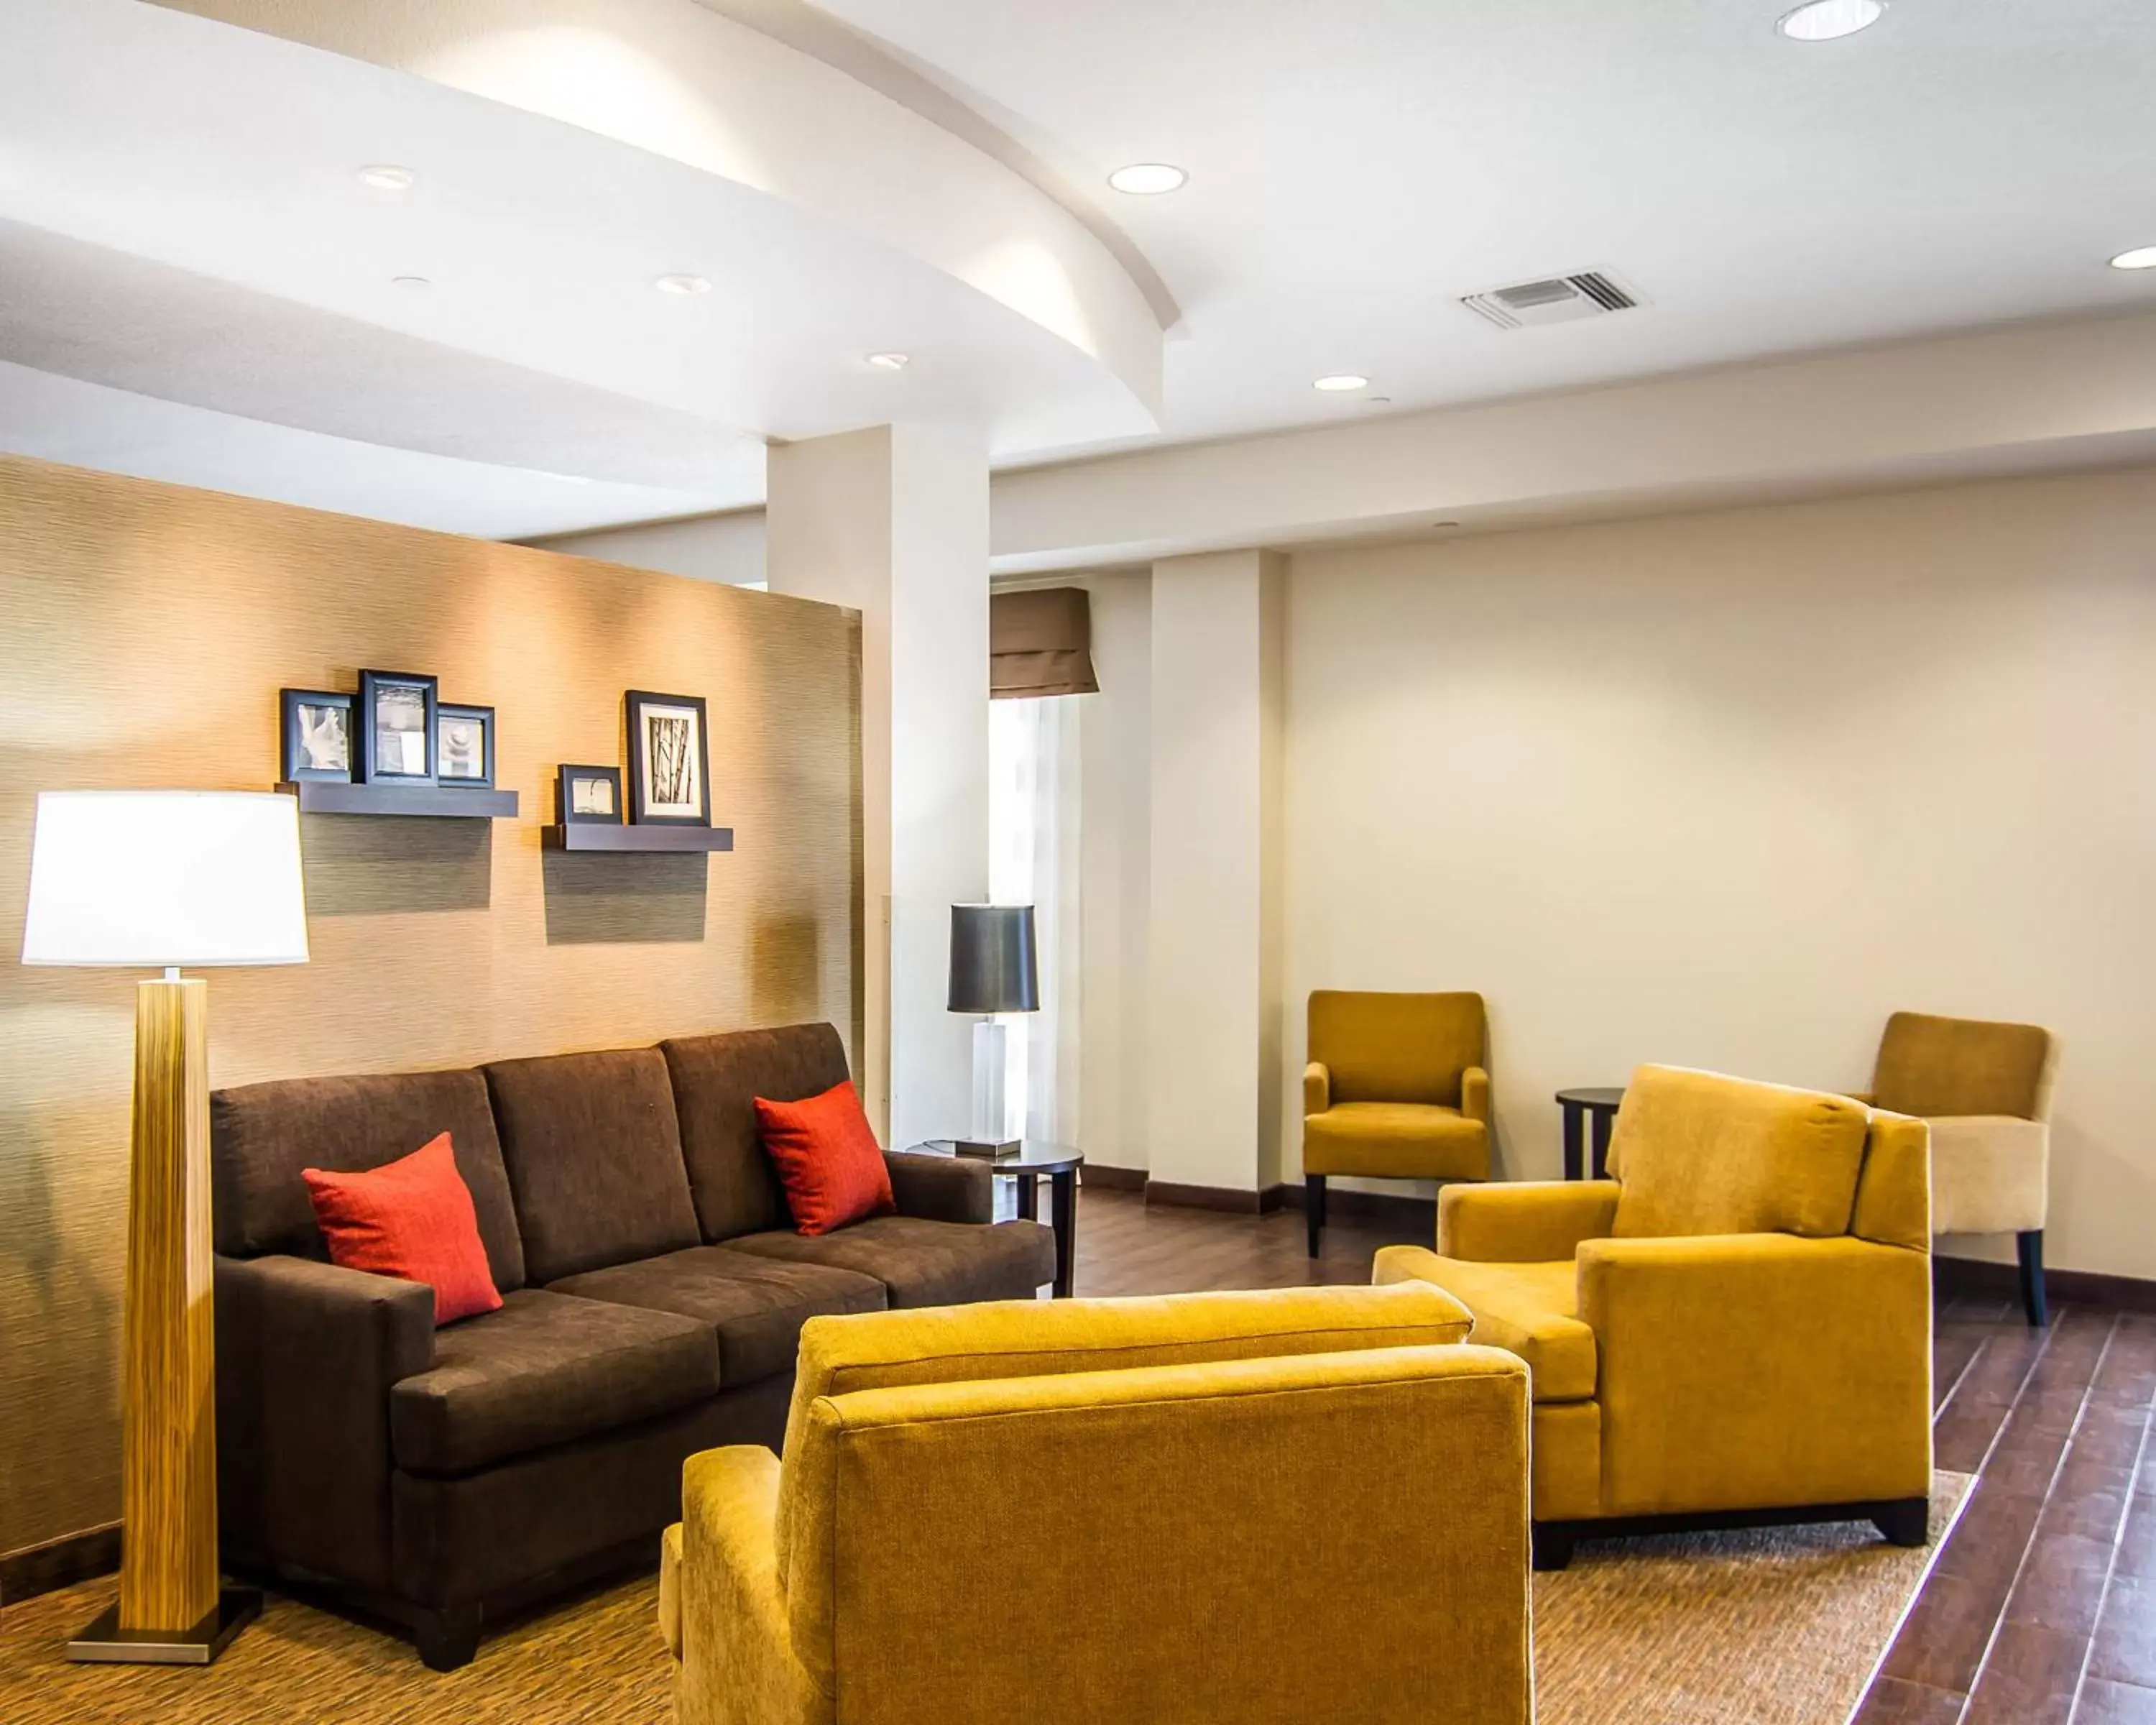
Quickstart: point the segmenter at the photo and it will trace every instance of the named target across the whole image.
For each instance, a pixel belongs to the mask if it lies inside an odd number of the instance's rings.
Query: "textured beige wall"
[[[296,969],[219,972],[211,978],[212,1081],[221,1086],[277,1076],[465,1064],[498,1055],[646,1042],[670,1033],[824,1018],[859,1035],[858,619],[839,608],[602,563],[17,460],[0,459],[0,1553],[110,1522],[118,1513],[116,1378],[132,1018],[131,979],[116,973],[24,969],[18,964],[35,791],[83,785],[266,788],[277,776],[279,687],[352,688],[362,665],[438,673],[444,698],[495,706],[501,732],[496,781],[523,798],[516,822],[309,817],[303,824],[314,962]],[[629,686],[704,695],[709,704],[714,819],[736,829],[737,850],[716,857],[562,855],[541,850],[557,763],[623,760],[621,694]]]
[[[1548,1178],[1559,1171],[1558,1086],[1620,1083],[1639,1061],[1674,1061],[1812,1086],[1864,1086],[1886,1015],[1896,1008],[2044,1022],[2062,1035],[2047,1256],[2061,1267],[2156,1277],[2149,1219],[2156,1204],[2156,471],[2015,482],[1296,557],[1291,579],[1288,1087],[1301,1067],[1305,994],[1316,987],[1482,989],[1491,1007],[1493,1091],[1504,1175]]]

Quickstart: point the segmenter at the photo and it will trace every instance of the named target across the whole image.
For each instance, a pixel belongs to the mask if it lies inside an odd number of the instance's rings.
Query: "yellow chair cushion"
[[[1485,1065],[1486,1017],[1482,997],[1474,993],[1420,993],[1321,990],[1312,993],[1308,1006],[1308,1059],[1328,1068],[1332,1101],[1426,1103],[1456,1108],[1461,1102],[1461,1076],[1467,1068]]]
[[[1381,1286],[1413,1278],[1433,1283],[1463,1304],[1474,1317],[1470,1342],[1502,1348],[1527,1362],[1532,1399],[1537,1404],[1593,1398],[1598,1378],[1595,1332],[1578,1317],[1576,1267],[1573,1260],[1539,1263],[1483,1263],[1447,1258],[1416,1246],[1391,1246],[1379,1249],[1373,1263],[1373,1281]]]
[[[1879,1108],[1917,1117],[2006,1115],[2040,1120],[2048,1112],[2049,1071],[2054,1042],[2049,1032],[2039,1026],[1943,1018],[1907,1012],[1892,1014],[1883,1034],[1875,1071],[1872,1100]]]
[[[1486,1127],[1450,1107],[1401,1102],[1340,1101],[1323,1112],[1305,1117],[1303,1165],[1305,1173],[1438,1179],[1486,1179],[1490,1172]]]
[[[1622,1183],[1611,1233],[1620,1239],[1780,1232],[1815,1238],[1844,1235],[1850,1229],[1870,1122],[1869,1111],[1850,1098],[1676,1068],[1648,1065],[1635,1071],[1618,1114],[1609,1158],[1609,1173]]]

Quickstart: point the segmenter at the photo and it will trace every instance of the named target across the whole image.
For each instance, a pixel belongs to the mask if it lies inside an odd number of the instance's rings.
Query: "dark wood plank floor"
[[[2156,1458],[2147,1441],[2156,1394],[2156,1317],[2057,1301],[2050,1330],[2034,1332],[2007,1304],[1963,1299],[1942,1305],[1935,1336],[1938,1466],[1978,1476],[1969,1502],[1853,1725],[2156,1725]],[[1375,1247],[1395,1239],[1430,1240],[1345,1222],[1328,1230],[1322,1258],[1309,1260],[1298,1212],[1259,1218],[1147,1206],[1137,1194],[1094,1189],[1081,1195],[1076,1276],[1079,1294],[1130,1294],[1366,1281]]]

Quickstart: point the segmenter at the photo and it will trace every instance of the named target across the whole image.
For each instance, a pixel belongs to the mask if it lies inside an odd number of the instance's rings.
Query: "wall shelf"
[[[506,790],[352,783],[324,780],[280,783],[277,790],[296,796],[301,813],[322,814],[482,819],[514,819],[519,812],[518,793]]]
[[[620,824],[589,822],[550,825],[542,829],[545,848],[575,852],[641,853],[691,853],[729,852],[734,848],[732,828],[682,825]]]

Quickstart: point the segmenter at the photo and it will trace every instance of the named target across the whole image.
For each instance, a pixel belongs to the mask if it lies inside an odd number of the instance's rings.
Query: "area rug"
[[[1865,1526],[1791,1528],[1582,1545],[1569,1570],[1534,1579],[1538,1722],[1553,1725],[1840,1725],[1864,1688],[1971,1484],[1966,1475],[1936,1476],[1932,1543],[1923,1550],[1887,1547]],[[488,1640],[479,1661],[453,1674],[429,1672],[404,1644],[279,1597],[210,1671],[69,1665],[61,1655],[65,1638],[109,1601],[110,1580],[42,1596],[0,1610],[0,1720],[9,1725],[665,1725],[670,1718],[667,1661],[655,1634],[655,1580],[644,1579],[594,1594]]]
[[[1930,1538],[1922,1549],[1887,1545],[1867,1523],[1830,1524],[1582,1543],[1568,1570],[1535,1577],[1534,1600],[1537,1725],[1841,1725],[1857,1703],[1968,1496],[1972,1476],[1943,1471],[1934,1474]]]

